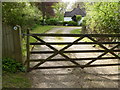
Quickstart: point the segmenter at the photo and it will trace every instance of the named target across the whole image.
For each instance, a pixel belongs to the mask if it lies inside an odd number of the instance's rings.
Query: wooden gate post
[[[14,56],[16,60],[22,63],[23,63],[23,61],[22,57],[23,59],[22,54],[22,44],[21,33],[21,29],[20,28],[16,30],[13,30],[13,34],[14,48],[14,52],[15,56]]]
[[[0,13],[0,90],[2,89],[2,13]],[[2,2],[0,2],[0,12],[2,12]]]
[[[29,32],[29,29],[27,29],[27,41],[26,45],[27,53],[27,61],[26,59],[27,63],[27,71],[29,71],[30,64],[30,60],[29,62],[30,58],[30,53],[29,49],[30,51],[29,44],[29,34],[28,36]]]

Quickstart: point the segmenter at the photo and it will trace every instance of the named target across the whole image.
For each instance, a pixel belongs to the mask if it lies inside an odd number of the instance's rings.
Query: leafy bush
[[[13,59],[9,58],[6,58],[2,60],[2,67],[3,71],[12,72],[10,73],[20,72],[24,72],[25,71],[25,67],[20,63]]]
[[[39,22],[40,25],[44,25],[45,24],[43,19],[42,18]]]
[[[58,24],[59,25],[63,25],[63,21],[59,21]]]
[[[34,24],[38,24],[40,19],[41,19],[41,13],[39,9],[38,11],[38,8],[32,5],[28,2],[8,2],[10,3],[6,2],[3,2],[2,5],[2,10],[3,8],[2,13],[2,19],[3,17],[2,21],[7,24],[11,26],[20,25],[22,29],[23,30],[24,30],[29,27],[34,26]]]
[[[79,21],[83,18],[82,17],[81,15],[76,15],[76,20]]]
[[[70,26],[77,26],[77,22],[71,21],[69,21],[68,24]]]
[[[86,26],[86,19],[84,19],[81,24],[82,26]]]
[[[69,23],[67,22],[69,21],[64,21],[62,22],[64,26]]]
[[[112,2],[96,2],[94,3],[86,3],[86,8],[87,16],[86,14],[87,20],[86,18],[87,22],[86,20],[86,26],[88,26],[90,32],[91,29],[91,32],[96,33],[105,34],[105,33],[107,34],[120,33],[120,13],[119,15],[120,11],[120,7],[119,9],[120,3]]]
[[[63,23],[64,27],[67,23],[68,25],[69,26],[77,26],[77,22],[71,21],[64,21]]]
[[[51,19],[47,19],[46,22],[47,25],[58,25],[59,24],[59,20],[54,18],[49,18]]]

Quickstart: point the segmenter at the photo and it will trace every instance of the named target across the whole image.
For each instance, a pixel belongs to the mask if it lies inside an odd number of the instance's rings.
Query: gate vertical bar
[[[27,29],[27,42],[26,46],[27,52],[27,73],[29,71],[30,63],[29,59],[30,61],[30,52],[29,49],[30,51],[29,42],[30,44],[29,40],[30,36],[28,35],[29,33],[29,29]]]

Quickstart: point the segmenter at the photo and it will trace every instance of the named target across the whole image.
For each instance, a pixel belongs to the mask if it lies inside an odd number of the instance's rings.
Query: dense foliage
[[[63,24],[64,26],[68,25],[66,26],[77,26],[79,24],[77,22],[73,21],[64,21]]]
[[[35,2],[35,6],[37,6],[37,8],[41,11],[42,15],[41,13],[42,17],[42,19],[47,19],[55,16],[55,15],[52,5],[57,2]]]
[[[2,7],[3,11],[2,9],[2,14],[3,22],[11,26],[19,25],[23,28],[21,29],[24,30],[29,27],[30,28],[31,28],[37,24],[37,25],[41,25],[45,24],[46,20],[47,21],[49,26],[51,22],[51,25],[55,25],[58,21],[63,21],[64,17],[64,13],[67,6],[65,3],[57,2],[3,2]],[[53,22],[54,20],[55,22]],[[54,24],[52,23],[56,23]]]
[[[95,3],[87,3],[85,4],[87,13],[86,22],[88,28],[89,26],[89,31],[90,29],[92,33],[102,33],[100,34],[105,33],[120,33],[120,8],[119,10],[120,6],[120,3],[116,2],[97,2]]]
[[[25,71],[25,67],[20,63],[13,59],[9,58],[4,58],[2,61],[2,70],[5,71],[13,73],[21,71],[23,71],[21,72]]]
[[[46,22],[47,25],[58,25],[59,24],[59,20],[55,18],[49,18],[51,19],[47,19]]]
[[[80,15],[76,15],[76,18],[77,22],[81,20],[82,18],[82,16]]]
[[[66,10],[67,6],[67,5],[68,4],[64,3],[58,2],[60,3],[56,3],[52,6],[54,10],[55,14],[55,19],[56,17],[59,21],[63,21],[64,17],[64,14]]]
[[[77,26],[77,22],[73,21],[69,21],[68,24],[70,26]]]
[[[39,20],[41,19],[41,12],[37,9],[39,8],[37,8],[33,5],[32,5],[28,2],[3,2],[2,7],[3,10],[2,11],[3,22],[7,24],[12,26],[19,25],[23,28],[25,29],[25,27],[27,27],[35,25],[35,24],[39,24]]]

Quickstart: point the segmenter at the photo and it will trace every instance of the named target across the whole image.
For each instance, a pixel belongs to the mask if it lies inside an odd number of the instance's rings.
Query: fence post
[[[21,37],[21,32],[20,28],[18,29],[13,31],[13,35],[14,45],[14,53],[15,55],[14,56],[16,60],[22,63],[23,63],[22,54],[22,50]]]
[[[29,29],[27,29],[27,39],[26,47],[27,51],[27,61],[26,59],[27,63],[27,71],[29,71],[30,64],[29,59],[30,61],[30,54],[29,49],[30,51],[29,42],[29,35],[28,34],[30,34],[29,31]]]
[[[0,28],[0,59],[2,59],[2,14],[0,14],[0,23],[1,21]],[[0,8],[2,8],[2,3],[0,1]],[[0,9],[1,12],[3,10],[1,9]],[[1,61],[0,63],[1,65]]]

